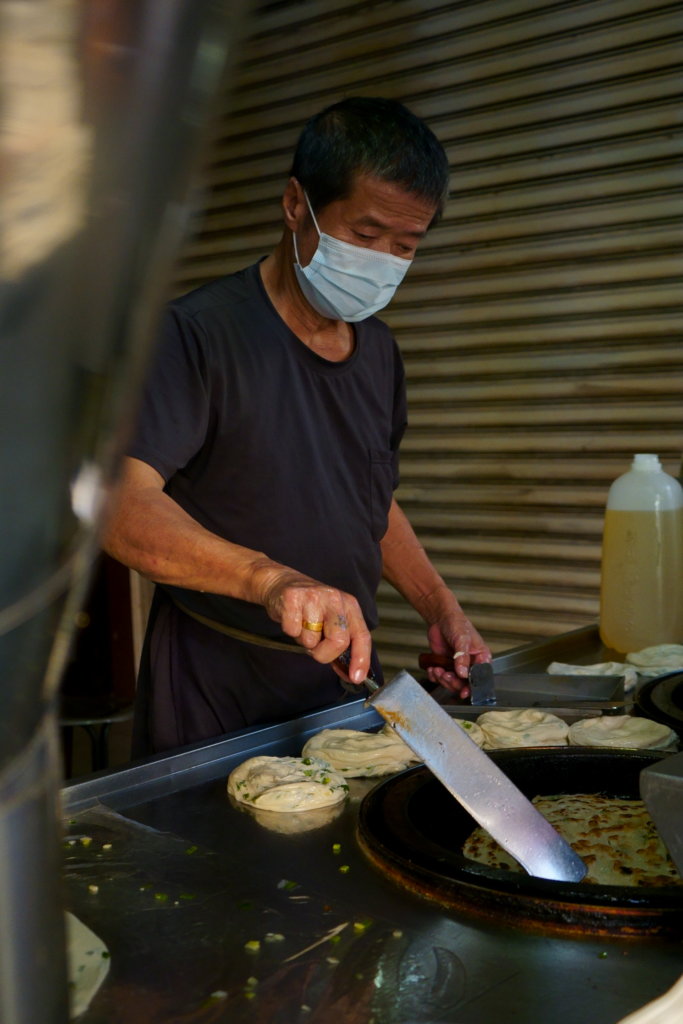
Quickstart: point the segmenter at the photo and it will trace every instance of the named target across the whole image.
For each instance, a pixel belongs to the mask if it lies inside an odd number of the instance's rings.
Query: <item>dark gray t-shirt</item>
[[[349,360],[331,363],[310,350],[291,332],[269,301],[256,264],[243,271],[212,282],[171,303],[166,313],[160,345],[144,392],[137,431],[128,453],[154,467],[166,480],[166,492],[195,519],[211,531],[357,596],[369,627],[377,625],[375,595],[381,574],[380,540],[386,530],[388,509],[398,478],[397,451],[406,423],[404,372],[400,353],[387,327],[374,317],[355,325],[356,346]],[[219,596],[172,588],[185,606],[237,628],[278,638],[282,632],[260,606]],[[302,661],[285,652],[282,659]]]

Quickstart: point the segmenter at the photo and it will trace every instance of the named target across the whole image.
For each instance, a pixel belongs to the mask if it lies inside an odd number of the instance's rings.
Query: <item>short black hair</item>
[[[448,159],[442,145],[428,126],[399,101],[384,98],[350,97],[327,107],[310,119],[303,128],[295,150],[291,173],[305,189],[314,210],[319,210],[333,201],[346,198],[351,194],[356,174],[366,174],[399,185],[408,192],[434,204],[435,212],[432,224],[440,218],[447,198],[449,178]]]

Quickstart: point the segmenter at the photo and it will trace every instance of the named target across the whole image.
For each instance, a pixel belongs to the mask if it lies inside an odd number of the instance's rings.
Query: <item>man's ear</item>
[[[282,204],[285,225],[294,232],[299,232],[307,212],[307,205],[302,187],[296,178],[290,177],[283,193]]]

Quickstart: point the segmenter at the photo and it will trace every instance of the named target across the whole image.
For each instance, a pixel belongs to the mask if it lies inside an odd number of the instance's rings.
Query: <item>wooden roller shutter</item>
[[[281,233],[279,201],[297,132],[308,115],[346,94],[386,95],[401,99],[426,118],[447,147],[452,166],[452,194],[443,223],[430,233],[386,317],[401,345],[408,373],[411,420],[403,448],[400,500],[435,562],[495,651],[592,622],[597,616],[601,526],[607,487],[639,450],[659,453],[667,470],[678,475],[683,439],[681,416],[683,221],[681,145],[683,4],[624,0],[535,3],[530,0],[404,0],[342,3],[338,0],[257,3],[241,71],[225,116],[217,120],[204,182],[204,208],[177,272],[177,292],[247,264],[268,251]],[[422,621],[386,586],[381,587],[378,641],[386,667],[412,666],[425,643]]]

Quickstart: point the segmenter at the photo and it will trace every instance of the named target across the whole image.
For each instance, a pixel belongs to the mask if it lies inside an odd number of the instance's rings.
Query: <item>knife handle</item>
[[[453,670],[453,656],[436,654],[432,652],[419,653],[418,662],[420,668],[425,669],[432,667],[439,667]]]

